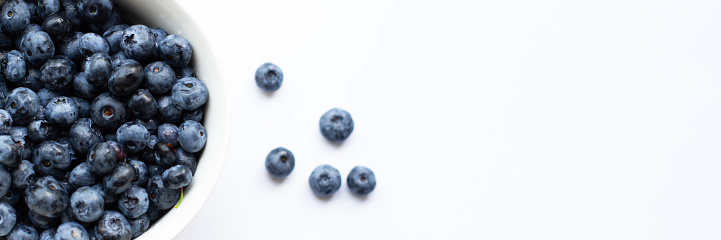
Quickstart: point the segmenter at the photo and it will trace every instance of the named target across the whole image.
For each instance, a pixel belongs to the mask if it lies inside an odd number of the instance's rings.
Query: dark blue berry
[[[104,175],[110,173],[115,167],[118,161],[118,155],[115,149],[111,144],[114,142],[108,141],[106,142],[98,143],[91,147],[88,152],[87,159],[88,166],[91,171],[96,174],[100,175]]]
[[[78,165],[69,173],[68,178],[68,183],[74,188],[78,188],[86,186],[92,186],[96,184],[97,179],[96,175],[91,172],[86,161]]]
[[[132,186],[132,187],[120,195],[118,199],[118,207],[120,212],[125,216],[130,219],[139,217],[146,213],[149,207],[150,203],[146,189],[136,186]]]
[[[9,134],[13,124],[12,116],[6,111],[2,109],[0,109],[0,134]]]
[[[84,72],[88,83],[96,87],[106,86],[111,75],[113,69],[112,64],[112,60],[108,54],[102,53],[96,53],[86,59],[84,66]]]
[[[125,29],[128,28],[128,25],[122,24],[118,25],[116,25],[112,27],[103,33],[103,38],[105,39],[109,46],[109,50],[110,54],[115,54],[121,51],[120,44]]]
[[[177,149],[176,148],[176,153],[177,159],[176,164],[186,166],[190,168],[192,173],[194,174],[197,167],[197,161],[195,155],[196,154],[186,152],[181,148]]]
[[[8,96],[6,100],[4,105],[8,112],[12,117],[14,121],[21,122],[26,122],[31,119],[39,113],[40,107],[40,101],[36,93],[32,90],[28,88],[23,87],[19,87],[12,90]]]
[[[92,222],[96,221],[102,217],[104,209],[105,203],[102,192],[96,188],[88,186],[84,186],[77,189],[72,195],[70,199],[70,206],[74,215],[77,220],[84,222]]]
[[[146,89],[138,89],[128,100],[128,108],[132,114],[136,117],[140,119],[148,119],[156,115],[157,109],[157,104],[154,98],[150,92]]]
[[[71,97],[75,102],[78,107],[79,111],[79,117],[82,118],[89,118],[91,117],[90,110],[90,102],[89,102],[86,100],[77,96],[72,96],[74,97]]]
[[[158,46],[160,51],[161,58],[167,62],[170,66],[178,68],[186,66],[190,62],[192,55],[192,49],[190,44],[185,38],[175,35],[169,35],[160,42]]]
[[[22,53],[16,50],[11,50],[13,51],[8,52],[2,60],[2,62],[0,65],[2,67],[2,71],[8,81],[15,83],[19,82],[24,79],[27,73],[26,67],[26,63],[24,57]]]
[[[19,147],[12,138],[11,136],[7,135],[0,135],[0,164],[8,168],[14,168],[19,165],[21,160],[20,157]]]
[[[163,181],[161,175],[155,175],[149,179],[147,190],[152,205],[161,210],[166,210],[171,208],[176,205],[180,197],[180,190],[176,189],[171,189],[166,186]]]
[[[204,146],[207,140],[207,134],[203,126],[198,122],[191,120],[189,120],[182,123],[179,128],[178,140],[182,148],[190,153],[194,153],[200,151]]]
[[[60,0],[38,0],[36,9],[37,13],[40,18],[44,19],[51,15],[56,14],[60,12],[62,6],[60,2]]]
[[[352,132],[354,128],[354,122],[350,114],[345,110],[338,108],[333,108],[322,115],[319,122],[320,130],[323,136],[329,140],[335,142],[340,142],[346,140]]]
[[[47,229],[42,232],[39,237],[39,240],[55,240],[55,234],[57,229],[53,228],[49,229]]]
[[[72,82],[74,76],[76,72],[74,65],[70,60],[63,58],[56,58],[48,60],[45,64],[43,64],[40,70],[40,79],[44,84],[45,88],[56,91],[61,91],[66,89]]]
[[[36,68],[28,69],[28,70],[26,78],[21,81],[20,86],[28,88],[36,92],[45,86],[44,85],[40,79],[40,70]]]
[[[133,166],[127,163],[123,162],[118,164],[113,171],[106,175],[103,179],[103,185],[106,190],[113,194],[119,194],[124,192],[128,190],[131,186],[136,177],[136,172]]]
[[[114,98],[108,91],[97,96],[93,101],[91,105],[91,115],[93,122],[97,124],[101,129],[115,129],[121,125],[125,122],[127,118],[126,111],[126,104],[115,98]]]
[[[44,111],[45,119],[51,124],[55,126],[62,127],[68,127],[72,125],[79,117],[79,110],[77,105],[73,99],[69,97],[61,96],[53,99],[46,107]]]
[[[40,31],[31,31],[26,34],[22,39],[20,48],[24,55],[26,61],[34,66],[41,66],[47,61],[53,57],[55,52],[55,47],[50,36],[46,32]]]
[[[50,217],[59,217],[61,214],[69,204],[69,198],[67,190],[61,182],[50,176],[47,176],[42,178],[37,179],[26,188],[25,195],[25,200],[30,210],[39,215]]]
[[[2,202],[1,204],[0,202],[0,236],[4,236],[8,234],[12,230],[15,225],[17,217],[17,214],[14,207],[7,203]]]
[[[120,213],[112,210],[107,210],[103,215],[98,221],[95,225],[95,234],[98,239],[106,239],[129,240],[132,238],[132,233],[131,226],[127,219]]]
[[[22,41],[26,35],[32,32],[38,31],[42,31],[42,27],[41,26],[37,24],[31,23],[31,24],[26,27],[28,28],[23,29],[20,33],[16,35],[14,41],[15,45],[14,47],[18,48],[22,48]]]
[[[165,170],[162,175],[162,178],[168,189],[178,189],[187,186],[191,182],[193,177],[191,169],[189,167],[182,165],[177,165]]]
[[[172,100],[170,96],[163,96],[156,99],[158,106],[157,112],[157,116],[160,120],[164,122],[176,124],[181,121],[183,111],[179,108],[174,105]]]
[[[37,230],[33,227],[24,224],[18,223],[17,223],[8,235],[6,235],[7,240],[29,240],[38,239],[39,237]]]
[[[311,188],[315,195],[322,197],[328,197],[332,195],[337,192],[341,185],[341,176],[339,171],[335,168],[329,165],[325,164],[319,166],[314,169],[309,178],[309,183]]]
[[[69,151],[61,144],[56,141],[51,140],[47,140],[42,142],[35,148],[32,161],[35,166],[35,170],[41,173],[46,174],[52,174],[54,171],[68,169],[71,164],[71,156]]]
[[[166,142],[161,141],[155,144],[153,148],[154,153],[153,158],[157,164],[164,167],[168,167],[174,165],[177,160],[177,156],[175,150],[172,145]]]
[[[67,222],[58,226],[56,231],[55,238],[57,240],[89,240],[89,234],[85,227],[83,227],[80,223],[74,222]]]
[[[265,63],[259,67],[256,71],[255,75],[255,79],[257,86],[261,88],[264,91],[269,92],[273,92],[277,90],[281,87],[283,80],[283,74],[280,68],[274,64],[270,63]]]
[[[203,118],[204,114],[204,109],[201,107],[194,110],[184,111],[183,113],[182,120],[184,121],[191,120],[199,122],[201,122]]]
[[[121,66],[114,70],[108,82],[108,86],[110,91],[116,96],[123,97],[131,95],[140,85],[143,79],[143,71],[142,66],[138,63],[134,61],[127,61],[129,62],[122,63]]]
[[[135,168],[136,172],[136,178],[133,182],[134,185],[142,186],[146,186],[148,180],[150,176],[149,175],[149,171],[147,166],[144,162],[137,160],[129,160],[128,162]]]
[[[160,141],[163,141],[171,144],[174,148],[179,146],[178,137],[179,128],[176,126],[172,124],[166,123],[161,125],[158,128],[158,133],[157,135]]]
[[[76,150],[80,153],[87,153],[91,147],[98,143],[103,142],[103,137],[101,132],[99,128],[93,123],[91,119],[87,118],[81,118],[73,124],[69,130],[70,141],[74,148]]]
[[[35,172],[33,168],[33,164],[27,160],[22,160],[18,167],[13,170],[11,175],[12,181],[12,185],[14,188],[23,189],[27,187],[34,179],[35,175]]]
[[[29,123],[28,128],[28,136],[32,141],[36,142],[40,142],[46,139],[53,139],[58,133],[57,129],[53,127],[45,120],[34,120]]]
[[[109,54],[109,46],[103,37],[95,33],[85,33],[80,39],[78,47],[81,54],[86,57],[89,57],[97,53],[101,53],[107,55]]]
[[[142,151],[146,146],[147,142],[150,137],[150,134],[144,126],[140,124],[133,122],[127,122],[119,127],[117,130],[116,135],[119,143],[123,145],[128,151],[128,152],[135,153]]]
[[[274,177],[280,178],[288,176],[293,170],[295,165],[295,161],[293,153],[289,150],[283,147],[279,147],[270,151],[266,158],[265,162],[265,166],[268,172]]]
[[[85,35],[81,32],[74,32],[69,35],[63,43],[62,45],[58,46],[57,51],[62,54],[68,57],[72,60],[78,62],[83,60],[84,56],[80,52],[79,43],[80,45],[80,39]]]
[[[196,77],[195,72],[195,70],[189,65],[181,68],[174,69],[174,71],[176,74],[176,78],[179,79],[186,77]]]
[[[77,7],[79,11],[81,17],[88,21],[92,23],[97,22],[105,22],[110,16],[113,9],[113,4],[111,0],[77,0]]]
[[[150,119],[136,119],[132,122],[134,122],[141,125],[145,127],[151,135],[157,134],[157,130],[160,123],[157,119],[153,118],[148,118]],[[146,145],[151,147],[154,146],[149,143]],[[152,135],[151,138],[153,137]]]
[[[68,20],[62,15],[53,15],[46,18],[43,22],[41,26],[43,31],[47,33],[55,42],[60,42],[65,40],[73,35],[72,28],[72,23]]]
[[[198,108],[202,106],[206,103],[208,99],[209,93],[207,88],[203,82],[196,78],[191,77],[187,77],[178,80],[174,85],[172,89],[171,98],[174,104],[179,108],[185,110],[193,110]]]
[[[12,185],[12,178],[11,173],[7,171],[4,167],[0,166],[0,196],[5,195],[10,189]]]
[[[31,23],[30,19],[32,15],[29,5],[25,1],[15,0],[11,0],[4,3],[2,7],[2,16],[0,16],[0,28],[3,33],[11,34],[12,35],[20,33],[24,29]]]
[[[32,226],[36,227],[36,229],[46,229],[50,228],[58,223],[59,217],[49,217],[37,214],[29,210],[28,215],[28,219]]]
[[[355,166],[350,172],[347,178],[347,183],[350,190],[354,193],[358,195],[367,195],[375,189],[376,183],[376,179],[373,171],[366,167],[362,166]]]
[[[176,80],[175,72],[173,70],[169,65],[163,62],[154,62],[145,66],[144,71],[144,87],[148,89],[149,92],[155,95],[159,95],[168,93],[172,88]]]
[[[150,219],[149,219],[147,214],[134,219],[129,220],[133,234],[133,238],[136,238],[145,232],[148,228],[150,223]]]
[[[85,98],[91,99],[97,96],[101,92],[105,89],[106,85],[98,87],[93,85],[88,82],[86,76],[85,72],[80,72],[74,76],[73,81],[73,89],[75,94],[80,97]]]
[[[154,36],[148,27],[144,25],[135,25],[125,28],[122,41],[120,43],[121,48],[125,54],[127,56],[134,59],[141,60],[141,61],[146,59],[152,55],[153,51],[156,51],[156,40]]]

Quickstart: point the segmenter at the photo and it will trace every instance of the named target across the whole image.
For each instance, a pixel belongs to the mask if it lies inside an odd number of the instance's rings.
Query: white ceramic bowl
[[[193,48],[192,62],[196,71],[197,77],[203,81],[209,89],[210,97],[207,103],[203,123],[208,135],[207,142],[198,163],[197,169],[191,184],[184,189],[184,195],[181,203],[178,208],[174,208],[149,228],[147,232],[142,235],[137,239],[148,240],[172,239],[185,228],[200,210],[208,198],[219,177],[226,156],[229,133],[229,122],[226,113],[226,97],[224,84],[209,44],[200,32],[198,27],[176,2],[169,0],[115,0],[115,4],[124,9],[124,17],[133,22],[164,29],[168,34],[174,34],[182,36],[190,42]]]

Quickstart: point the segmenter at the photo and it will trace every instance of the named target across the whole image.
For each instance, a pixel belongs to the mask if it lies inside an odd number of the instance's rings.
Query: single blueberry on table
[[[128,163],[122,162],[124,163],[118,163],[114,170],[103,178],[103,185],[106,190],[113,194],[119,194],[124,192],[128,190],[131,186],[136,177],[136,172],[134,167]]]
[[[22,122],[26,122],[30,119],[37,115],[40,109],[40,101],[36,93],[32,90],[28,88],[23,87],[19,87],[12,90],[8,96],[6,100],[4,105],[7,110],[12,117],[14,121]]]
[[[358,195],[367,195],[375,189],[376,183],[376,179],[374,174],[372,170],[366,167],[362,166],[357,166],[352,169],[347,177],[347,183],[350,190],[354,193]]]
[[[255,79],[257,86],[261,88],[264,91],[269,92],[273,92],[277,90],[281,87],[283,80],[283,73],[279,67],[274,64],[270,63],[265,63],[259,67],[256,71],[255,75]]]
[[[107,55],[109,54],[109,48],[108,44],[103,37],[95,33],[85,33],[80,39],[78,47],[81,54],[85,57],[89,57],[97,53],[101,53]]]
[[[116,135],[119,143],[123,145],[128,151],[128,152],[135,153],[142,151],[146,146],[147,142],[150,137],[150,134],[144,126],[140,124],[133,122],[127,122],[119,127],[117,130]]]
[[[204,146],[207,140],[207,135],[205,129],[201,123],[195,121],[189,120],[182,123],[179,128],[178,137],[178,141],[182,148],[186,151],[193,153],[199,152]]]
[[[91,172],[88,166],[88,162],[82,162],[70,171],[68,175],[68,182],[72,188],[77,189],[81,187],[88,186],[92,186],[96,184],[97,179],[96,175]]]
[[[61,96],[53,99],[46,107],[44,111],[45,119],[51,124],[55,126],[62,127],[68,127],[72,125],[79,117],[79,109],[77,105],[73,99],[69,97]]]
[[[118,201],[118,207],[120,212],[125,216],[130,219],[134,218],[138,218],[146,213],[149,207],[150,203],[146,189],[137,186],[133,186],[119,196]]]
[[[45,120],[33,120],[28,125],[28,136],[32,141],[36,142],[40,142],[47,139],[53,139],[58,135],[58,131]]]
[[[191,169],[189,167],[182,165],[177,165],[172,167],[165,170],[162,175],[162,178],[164,182],[169,189],[178,189],[187,186],[191,182],[193,177]]]
[[[121,97],[125,97],[131,95],[140,85],[143,79],[143,70],[141,65],[135,61],[126,61],[113,71],[109,80],[108,81],[108,87],[110,91],[115,95]]]
[[[103,37],[108,44],[109,46],[110,54],[115,54],[122,50],[120,47],[120,43],[122,40],[123,33],[126,28],[128,28],[128,25],[122,24],[118,25],[116,25],[112,27],[103,33]]]
[[[138,89],[128,100],[128,108],[132,114],[136,117],[140,119],[148,119],[154,116],[157,112],[157,103],[152,94],[146,89]]]
[[[335,142],[340,142],[345,140],[349,137],[352,132],[354,128],[354,122],[350,114],[345,110],[338,108],[333,108],[328,111],[322,115],[319,122],[320,130],[323,136],[329,140]]]
[[[80,223],[74,222],[67,222],[58,226],[56,232],[55,236],[55,240],[89,240],[89,234],[85,227],[83,227]]]
[[[176,106],[181,109],[186,110],[193,110],[198,108],[202,106],[206,103],[208,99],[209,93],[207,88],[203,82],[196,78],[191,77],[187,77],[178,80],[173,86],[171,94],[171,98]]]
[[[113,2],[110,0],[77,0],[77,8],[79,11],[81,17],[89,22],[93,23],[98,22],[103,22],[107,21],[110,16],[113,9]]]
[[[92,55],[87,58],[83,66],[85,77],[87,82],[97,88],[99,88],[107,85],[113,69],[111,57],[105,53],[100,52]]]
[[[150,220],[147,214],[146,214],[137,218],[129,220],[133,234],[133,238],[136,238],[145,232],[149,228]]]
[[[17,213],[14,207],[9,204],[4,202],[0,202],[0,236],[4,236],[8,234],[12,230],[15,225],[17,218]]]
[[[2,61],[0,65],[2,69],[2,72],[7,80],[14,83],[17,83],[24,79],[27,73],[26,64],[24,57],[22,53],[16,50],[12,50],[6,54]]]
[[[118,155],[115,149],[112,145],[113,141],[107,141],[105,142],[97,143],[88,151],[87,160],[86,159],[89,169],[94,173],[100,175],[104,175],[112,172],[118,162]]]
[[[134,25],[125,29],[123,34],[123,38],[121,42],[120,41],[120,46],[123,51],[125,55],[131,58],[139,60],[144,60],[150,57],[156,49],[156,40],[154,35],[147,26],[143,25]]]
[[[22,39],[20,48],[24,55],[25,60],[31,65],[36,66],[40,66],[47,61],[53,57],[55,52],[55,48],[54,44],[50,35],[43,31],[31,31],[26,34]]]
[[[40,79],[41,81],[47,89],[55,91],[62,91],[71,85],[74,76],[76,72],[74,65],[69,59],[61,58],[54,58],[49,60],[44,64],[42,66],[40,70]]]
[[[172,88],[176,80],[176,75],[172,68],[166,63],[158,61],[159,62],[153,62],[145,66],[144,71],[144,88],[148,89],[149,93],[156,95],[160,95],[168,93]]]
[[[183,67],[189,64],[192,56],[192,49],[190,43],[184,38],[180,36],[174,35],[169,35],[160,42],[158,46],[161,58],[167,63],[171,66],[176,68]]]
[[[14,141],[11,136],[7,135],[0,135],[0,164],[8,168],[14,168],[18,166],[21,161],[20,157],[19,147]]]
[[[69,198],[68,193],[65,187],[61,182],[50,176],[46,176],[35,180],[25,189],[25,201],[29,209],[36,214],[48,217],[59,217],[62,212],[69,206]]]
[[[17,0],[11,0],[4,3],[2,7],[2,12],[0,18],[0,28],[2,32],[7,34],[14,35],[19,33],[28,26],[32,22],[30,21],[32,14],[29,5],[25,1]]]
[[[95,227],[95,232],[97,239],[106,239],[129,240],[132,238],[132,233],[131,226],[127,219],[120,213],[116,211],[109,210],[104,212],[103,216],[96,222]]]
[[[93,187],[88,186],[84,186],[77,189],[72,195],[70,199],[70,206],[74,215],[77,220],[84,222],[92,222],[96,221],[102,217],[104,210],[105,202],[101,191]]]
[[[101,132],[99,128],[93,123],[91,119],[87,118],[82,118],[78,120],[70,127],[69,132],[70,141],[74,148],[79,153],[87,153],[91,147],[98,143],[103,142],[103,137]]]
[[[279,147],[270,151],[266,158],[265,162],[265,166],[268,172],[274,177],[278,178],[282,178],[288,176],[293,170],[295,165],[295,161],[293,153],[289,150],[283,147]]]
[[[319,166],[314,169],[309,178],[309,184],[313,193],[319,197],[328,197],[332,195],[337,192],[341,185],[341,176],[339,171],[335,168],[329,165],[325,164]]]
[[[6,235],[7,240],[23,240],[38,239],[39,237],[37,230],[34,227],[26,225],[21,223],[17,223],[8,235]]]
[[[27,187],[34,179],[35,175],[35,171],[34,170],[33,165],[30,161],[26,160],[22,160],[18,167],[13,170],[11,176],[12,181],[12,185],[14,188],[23,189]]]
[[[97,124],[101,129],[115,129],[121,125],[127,120],[126,111],[126,104],[122,102],[114,97],[108,91],[97,96],[93,101],[91,105],[91,115],[93,122]]]
[[[152,204],[151,205],[160,210],[166,210],[171,208],[176,205],[180,197],[180,189],[171,189],[166,186],[163,181],[161,175],[155,175],[149,179],[148,185],[146,189]]]
[[[179,146],[178,137],[179,128],[176,125],[172,124],[167,123],[160,125],[158,128],[158,133],[157,135],[160,141],[163,141],[169,143],[175,148]]]

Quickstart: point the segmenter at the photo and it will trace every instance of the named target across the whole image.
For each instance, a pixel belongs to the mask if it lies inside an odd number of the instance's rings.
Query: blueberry
[[[181,109],[188,110],[193,110],[198,108],[205,104],[208,99],[209,93],[207,88],[203,82],[196,78],[191,77],[187,77],[179,80],[175,83],[172,89],[171,98],[176,106]]]
[[[143,79],[143,71],[142,67],[138,62],[133,61],[131,62],[124,62],[121,66],[114,70],[108,82],[108,86],[110,91],[116,96],[123,97],[131,95],[140,85]]]
[[[186,111],[183,112],[182,119],[184,121],[191,120],[199,122],[201,122],[203,118],[204,114],[204,110],[202,107],[194,110]]]
[[[156,51],[153,52],[151,57],[154,59],[161,59],[160,55],[160,51],[159,47],[161,42],[166,38],[168,34],[163,29],[157,28],[151,28],[153,27],[149,28],[154,37],[156,41],[155,45]]]
[[[21,126],[13,126],[10,133],[12,139],[18,147],[19,154],[21,159],[30,159],[32,155],[32,147],[33,143],[29,139],[27,127]]]
[[[37,171],[44,174],[50,174],[59,169],[66,169],[70,167],[71,163],[71,157],[69,152],[66,148],[56,141],[51,140],[47,140],[42,142],[35,148],[32,161]]]
[[[22,41],[25,36],[26,35],[32,32],[41,31],[42,31],[42,27],[41,26],[37,24],[31,23],[24,29],[20,33],[15,36],[14,43],[15,43],[14,47],[17,48],[22,48]]]
[[[165,169],[161,166],[156,164],[149,164],[148,167],[148,176],[152,177],[153,176],[159,175],[160,176],[164,170]],[[149,179],[148,182],[149,184]]]
[[[86,57],[89,57],[97,53],[101,53],[107,55],[109,54],[109,46],[103,37],[95,33],[85,33],[80,39],[78,47],[81,54]]]
[[[39,240],[55,240],[55,237],[56,229],[52,228],[51,229],[47,229],[42,232],[39,237]]]
[[[24,55],[25,60],[29,63],[34,66],[40,66],[53,57],[55,52],[55,47],[50,36],[46,32],[40,31],[34,31],[26,33],[22,39],[20,48]]]
[[[137,160],[129,160],[128,162],[135,168],[136,172],[136,178],[133,182],[134,185],[142,186],[146,185],[149,178],[149,171],[147,166],[144,162]]]
[[[257,86],[261,88],[264,91],[269,92],[273,92],[277,90],[281,87],[283,80],[283,74],[280,68],[274,64],[270,63],[265,63],[259,67],[256,71],[255,75],[255,79]]]
[[[84,56],[80,52],[79,43],[80,45],[80,40],[85,33],[80,32],[70,33],[62,45],[58,46],[57,51],[62,54],[68,57],[72,60],[78,62],[83,60]]]
[[[157,110],[157,104],[151,93],[145,89],[138,89],[128,100],[128,108],[135,117],[142,119],[148,119],[156,114]]]
[[[169,65],[163,62],[154,62],[145,66],[144,71],[144,87],[148,89],[149,92],[155,95],[165,94],[169,92],[172,88],[176,80],[175,72],[173,70]]]
[[[117,201],[118,195],[112,193],[108,190],[104,188],[102,183],[96,185],[94,185],[93,188],[100,192],[103,198],[104,202],[105,209],[116,209],[116,205],[115,207]]]
[[[186,151],[193,153],[200,151],[204,146],[207,139],[207,135],[205,130],[203,126],[198,122],[189,120],[182,123],[179,128],[178,140],[182,148]]]
[[[5,34],[1,32],[0,33],[0,48],[5,49],[13,48],[14,46],[14,37],[10,35]]]
[[[136,177],[136,172],[133,166],[127,163],[118,163],[114,170],[103,178],[103,184],[105,189],[114,194],[119,194],[124,192],[128,190],[131,186]]]
[[[196,154],[186,152],[181,147],[180,149],[176,149],[176,155],[177,159],[176,164],[186,166],[191,169],[192,174],[194,174],[197,167],[197,161],[195,155]]]
[[[184,67],[175,69],[174,70],[176,74],[176,78],[179,79],[186,77],[196,77],[194,69],[190,66],[189,65]]]
[[[0,134],[9,134],[13,124],[13,121],[11,115],[6,111],[2,109],[0,109]]]
[[[88,186],[84,186],[77,189],[72,195],[70,199],[70,206],[74,215],[77,220],[84,222],[92,222],[96,221],[102,217],[104,210],[104,200],[102,192],[97,189],[93,187]]]
[[[55,235],[55,240],[90,240],[89,235],[86,229],[80,224],[76,222],[67,222],[58,226],[57,231]]]
[[[115,167],[118,161],[118,155],[112,144],[114,142],[108,141],[95,144],[89,151],[87,157],[87,161],[89,169],[94,173],[100,175],[104,175],[110,173]]]
[[[32,15],[30,11],[29,5],[23,1],[17,0],[11,0],[4,3],[2,7],[2,15],[0,19],[0,28],[3,33],[14,35],[20,33],[24,29],[30,24],[30,19]]]
[[[18,223],[17,223],[7,236],[6,235],[7,240],[30,240],[37,239],[39,238],[38,233],[35,228],[32,227],[24,224]]]
[[[15,83],[19,82],[25,78],[27,70],[26,69],[26,63],[24,57],[22,53],[16,50],[12,50],[6,54],[1,63],[2,71],[8,81]]]
[[[86,186],[90,186],[95,185],[97,180],[96,175],[91,172],[86,161],[78,165],[69,173],[68,177],[68,181],[70,185],[74,188],[78,188]]]
[[[319,166],[314,169],[309,178],[309,183],[312,190],[317,196],[322,197],[328,197],[332,195],[337,192],[341,185],[341,176],[339,171],[335,168],[329,165],[325,164]]]
[[[16,222],[17,216],[17,214],[15,210],[10,204],[2,202],[1,204],[0,202],[0,236],[4,236],[11,232]]]
[[[14,121],[25,122],[30,119],[37,115],[40,109],[40,102],[38,97],[36,93],[32,90],[28,88],[23,87],[19,87],[12,90],[8,96],[6,100],[4,105],[8,112],[12,117]]]
[[[192,49],[190,44],[185,38],[175,35],[169,35],[159,43],[158,47],[160,51],[160,55],[163,60],[171,66],[179,68],[188,65],[191,59],[192,55]]]
[[[74,65],[70,60],[62,58],[56,58],[48,60],[45,64],[43,64],[40,70],[40,79],[44,84],[45,88],[56,91],[61,91],[68,87],[72,82],[74,76],[76,72]]]
[[[136,186],[132,186],[130,189],[121,194],[118,200],[118,207],[121,213],[128,218],[137,218],[141,216],[147,212],[150,203],[146,189]]]
[[[127,56],[134,59],[141,60],[141,61],[146,59],[152,55],[153,51],[156,51],[156,42],[155,37],[147,26],[143,25],[135,25],[125,28],[122,41],[120,43],[121,48],[125,54]]]
[[[77,0],[77,7],[79,11],[81,17],[88,21],[92,23],[97,22],[105,22],[110,16],[113,9],[113,4],[111,0]]]
[[[66,17],[58,14],[59,15],[53,15],[46,18],[45,19],[42,24],[42,31],[46,32],[55,42],[59,42],[63,41],[67,38],[72,36],[72,22],[66,19]]]
[[[265,166],[268,172],[274,177],[280,178],[288,176],[292,171],[294,169],[295,161],[293,153],[289,150],[283,147],[279,147],[270,151],[266,158],[265,162]]]
[[[116,135],[119,143],[123,145],[129,152],[134,153],[139,152],[145,148],[148,140],[150,136],[150,134],[144,126],[134,122],[129,122],[124,124],[117,129]]]
[[[28,126],[28,136],[32,141],[36,142],[40,142],[46,139],[53,139],[58,133],[57,129],[53,127],[45,120],[35,120],[30,122]]]
[[[74,27],[75,27],[79,26],[82,22],[82,20],[80,16],[80,10],[77,8],[76,1],[72,0],[61,0],[62,8],[63,8],[61,13],[72,23]]]
[[[150,218],[149,220],[148,215],[143,215],[139,217],[134,219],[130,219],[129,221],[131,225],[131,229],[133,233],[133,238],[136,238],[145,232],[148,228],[150,223]]]
[[[95,53],[87,59],[84,65],[84,70],[86,77],[88,83],[96,87],[106,86],[111,75],[113,69],[112,64],[112,60],[108,54],[104,53]]]
[[[157,134],[157,130],[160,123],[157,119],[153,118],[148,118],[150,119],[136,119],[132,122],[134,122],[141,125],[145,127],[151,135]],[[148,146],[152,147],[154,145],[148,144]]]
[[[126,218],[120,213],[112,210],[107,210],[95,225],[95,231],[97,239],[107,239],[126,240],[130,240],[132,237],[132,232],[130,224]]]
[[[347,178],[347,183],[350,190],[354,193],[358,195],[367,195],[375,189],[376,184],[376,180],[373,171],[366,167],[362,166],[355,166],[350,172]]]
[[[107,19],[107,21],[101,22],[93,22],[89,23],[89,27],[91,31],[100,34],[102,34],[113,26],[121,24],[124,24],[124,21],[118,10],[115,7],[111,12],[110,16]]]
[[[158,137],[160,141],[163,141],[169,143],[174,147],[178,147],[179,146],[178,137],[179,128],[176,126],[172,124],[166,123],[161,125],[158,128]]]
[[[8,168],[13,168],[17,167],[20,163],[21,159],[20,158],[20,154],[18,145],[14,142],[11,136],[7,135],[0,135],[0,164]]]
[[[109,50],[110,54],[115,54],[122,50],[120,47],[120,42],[122,41],[122,37],[125,29],[128,28],[128,25],[122,24],[118,25],[116,25],[112,27],[103,33],[103,38],[105,39],[109,46]]]
[[[61,182],[50,176],[48,176],[37,179],[26,188],[25,193],[25,200],[30,210],[39,215],[50,217],[59,217],[68,205],[69,201],[68,192]]]
[[[340,142],[346,140],[352,132],[354,128],[354,123],[352,118],[350,114],[345,110],[338,108],[333,108],[322,115],[319,122],[320,130],[323,136],[329,140],[335,142]]]
[[[40,79],[40,73],[39,69],[36,68],[28,69],[28,70],[26,78],[21,81],[20,86],[28,88],[36,92],[43,88],[44,86]]]
[[[44,19],[51,15],[56,14],[60,12],[62,6],[61,5],[60,0],[38,0],[36,10],[39,17]]]
[[[172,100],[170,96],[163,96],[156,99],[158,106],[157,113],[157,117],[162,121],[169,123],[173,123],[173,124],[177,123],[181,120],[183,111],[179,108],[174,105]]]
[[[11,188],[7,193],[0,198],[0,202],[6,203],[13,206],[17,206],[17,204],[22,197],[23,199],[24,191],[26,189]],[[19,206],[21,207],[27,207],[24,203]]]
[[[166,185],[170,189],[178,189],[187,186],[191,182],[193,177],[191,169],[189,167],[182,165],[177,165],[165,170],[162,175],[162,179]]]
[[[102,129],[114,129],[118,127],[125,122],[127,118],[126,113],[126,105],[122,102],[112,96],[108,91],[97,96],[93,101],[91,105],[91,116],[93,121]]]
[[[49,217],[40,215],[35,213],[31,211],[29,211],[27,216],[29,221],[32,225],[33,226],[40,229],[47,229],[57,224],[59,217]]]
[[[147,190],[152,205],[161,210],[166,210],[171,208],[176,205],[180,197],[180,190],[176,189],[171,189],[166,186],[163,181],[161,175],[155,175],[149,179]]]
[[[75,217],[71,206],[67,207],[65,211],[64,210],[60,217],[60,223],[77,222],[79,222]],[[73,192],[77,189],[74,189],[70,192]],[[69,190],[69,188],[66,184],[66,188],[68,188]]]
[[[46,107],[44,111],[45,119],[51,124],[55,126],[62,127],[68,127],[72,125],[79,117],[79,110],[77,105],[74,100],[69,97],[61,96],[53,99]]]
[[[22,160],[18,167],[13,170],[11,176],[12,181],[12,185],[14,188],[23,189],[27,187],[33,180],[35,176],[35,172],[33,168],[33,164],[27,160]]]
[[[78,107],[79,111],[79,117],[82,118],[89,118],[91,117],[90,110],[90,103],[86,100],[82,98],[76,96],[72,96],[74,97],[71,97],[75,102]]]
[[[41,108],[44,108],[50,101],[56,97],[57,97],[62,95],[60,93],[46,88],[41,88],[37,93],[37,94]],[[42,120],[43,118],[44,120],[44,109],[43,111],[39,111],[38,113],[43,116]]]
[[[171,210],[169,209],[165,209],[163,210],[159,209],[151,204],[147,214],[149,220],[152,222],[157,220],[169,211]]]
[[[170,143],[164,142],[160,142],[156,143],[153,149],[154,153],[153,158],[157,164],[164,167],[168,167],[174,165],[177,160],[177,156],[176,152]]]
[[[127,60],[131,60],[135,61],[132,59],[130,59],[121,51],[111,56],[111,61],[113,68],[114,69],[120,67],[121,64]]]
[[[92,146],[103,141],[103,137],[101,132],[99,128],[93,123],[91,119],[87,118],[81,118],[73,124],[69,130],[70,141],[74,148],[80,153],[87,153]]]
[[[0,166],[0,196],[4,195],[9,191],[11,186],[12,186],[11,174],[4,167]]]
[[[104,86],[98,87],[90,84],[87,80],[85,72],[80,72],[74,76],[73,81],[73,87],[74,93],[78,96],[85,98],[91,99],[97,96],[101,92],[105,89],[106,85]]]

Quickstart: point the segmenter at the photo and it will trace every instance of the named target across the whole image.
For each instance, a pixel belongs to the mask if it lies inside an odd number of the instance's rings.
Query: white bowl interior
[[[203,124],[208,134],[207,142],[200,158],[194,178],[190,185],[184,189],[184,195],[181,203],[178,208],[174,208],[149,228],[147,232],[137,238],[142,240],[172,239],[185,228],[200,210],[208,198],[219,177],[226,156],[229,133],[229,126],[225,108],[226,96],[222,80],[210,47],[200,32],[199,28],[193,23],[185,12],[174,1],[160,0],[125,0],[114,2],[125,11],[123,11],[124,17],[132,22],[163,29],[168,33],[182,36],[188,40],[193,48],[193,62],[197,77],[205,83],[209,90],[210,96],[206,106]]]

